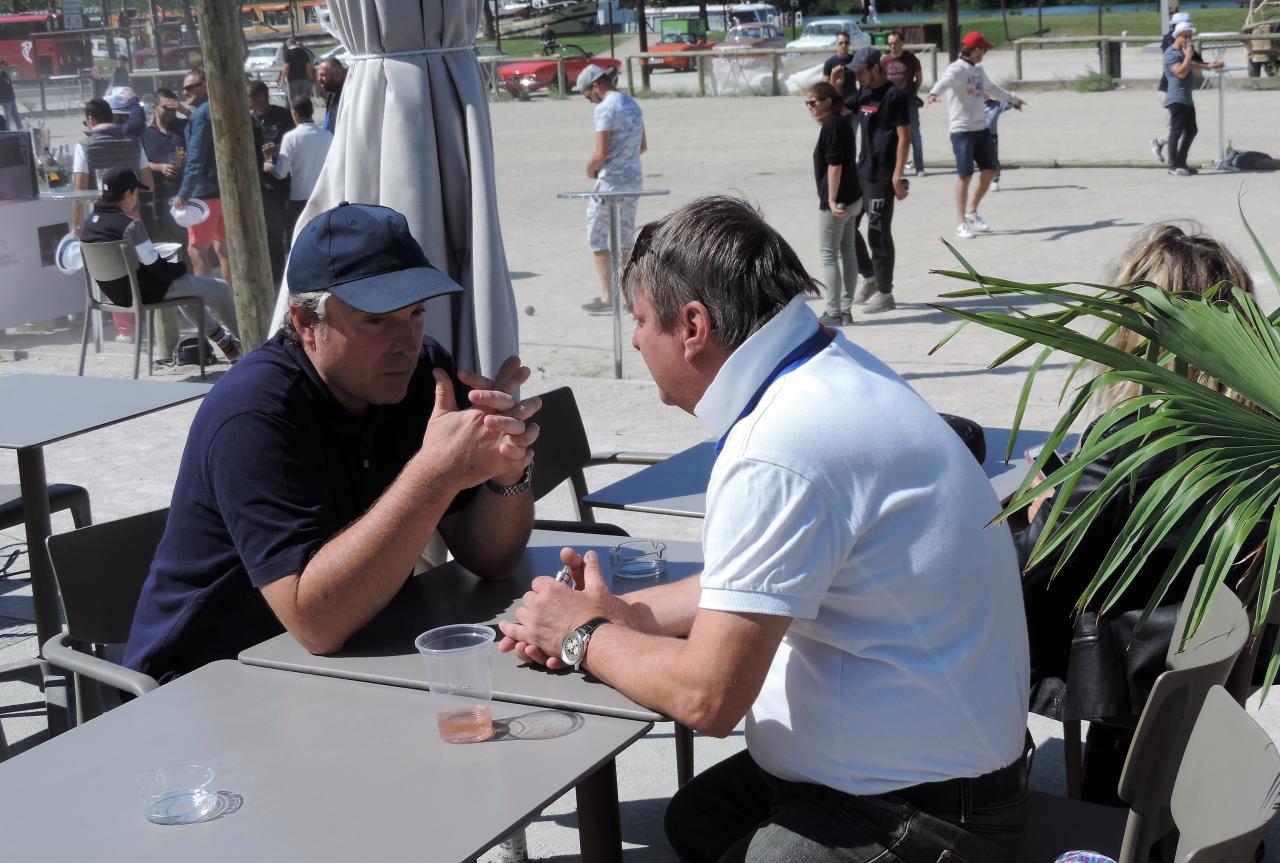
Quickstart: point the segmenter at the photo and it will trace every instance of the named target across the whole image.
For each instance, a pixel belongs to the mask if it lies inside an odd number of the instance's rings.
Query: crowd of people
[[[230,280],[231,270],[205,71],[196,67],[184,75],[181,98],[169,88],[158,87],[152,97],[150,118],[136,93],[126,85],[85,103],[84,137],[75,145],[71,170],[75,190],[99,190],[103,194],[90,213],[79,199],[73,202],[73,227],[85,242],[130,239],[138,252],[140,281],[146,303],[167,296],[198,296],[206,301],[207,335],[230,363],[241,357]],[[246,85],[255,149],[260,155],[260,188],[273,281],[279,287],[300,213],[315,186],[332,141],[345,74],[341,62],[330,57],[313,70],[308,53],[292,42],[282,79],[293,95],[289,109],[271,102],[267,83],[255,80]],[[317,125],[309,83],[302,88],[292,76],[296,66],[313,75],[320,90],[328,95],[325,129]],[[177,344],[177,326],[163,326],[162,362],[170,363]],[[116,313],[121,340],[134,339],[132,315]],[[180,249],[157,258],[156,243],[174,244]],[[179,224],[190,205],[204,217]],[[115,302],[131,306],[127,284]],[[114,188],[107,188],[106,175],[113,176]]]

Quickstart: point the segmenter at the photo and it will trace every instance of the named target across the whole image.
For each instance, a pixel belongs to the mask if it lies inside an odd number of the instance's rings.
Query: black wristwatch
[[[588,643],[593,632],[600,626],[610,621],[605,617],[597,617],[572,630],[567,634],[562,642],[560,657],[564,663],[573,667],[575,671],[579,670],[584,660]]]
[[[485,482],[485,486],[492,492],[500,496],[515,496],[530,490],[533,466],[532,461],[524,470],[523,474],[515,484],[509,485],[502,485],[491,479]]]

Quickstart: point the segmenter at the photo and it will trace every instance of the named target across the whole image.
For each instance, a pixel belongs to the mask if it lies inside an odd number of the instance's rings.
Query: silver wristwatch
[[[491,479],[485,482],[485,486],[492,492],[500,496],[515,496],[530,490],[533,466],[532,461],[525,469],[519,480],[513,485],[502,485]]]
[[[561,645],[560,658],[564,663],[573,667],[575,671],[580,670],[581,665],[584,660],[588,643],[593,632],[600,626],[610,621],[605,617],[597,617],[569,632],[565,637]]]

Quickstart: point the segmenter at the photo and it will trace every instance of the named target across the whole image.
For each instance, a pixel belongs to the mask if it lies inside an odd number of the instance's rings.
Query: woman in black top
[[[820,250],[826,299],[826,310],[820,321],[825,325],[835,326],[852,324],[851,306],[858,275],[855,252],[856,218],[862,204],[856,169],[855,139],[852,126],[842,115],[842,101],[839,93],[830,83],[818,82],[808,90],[805,103],[811,115],[821,128],[813,156],[814,174],[819,202],[819,226]]]

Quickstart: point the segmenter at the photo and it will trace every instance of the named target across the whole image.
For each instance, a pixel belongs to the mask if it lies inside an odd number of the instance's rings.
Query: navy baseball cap
[[[463,288],[430,264],[402,214],[384,206],[344,202],[309,221],[299,234],[291,250],[287,274],[290,293],[328,291],[357,310],[373,314],[391,312],[444,294],[461,292]]]
[[[869,46],[864,46],[857,51],[846,64],[848,68],[854,71],[866,69],[870,69],[880,64],[881,59],[881,55],[879,51],[873,47]]]
[[[123,166],[114,166],[104,171],[101,180],[102,190],[114,194],[123,194],[133,189],[150,190],[147,185],[143,184],[135,171]]]

